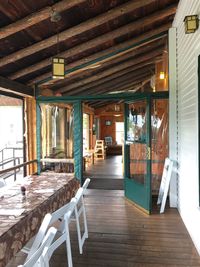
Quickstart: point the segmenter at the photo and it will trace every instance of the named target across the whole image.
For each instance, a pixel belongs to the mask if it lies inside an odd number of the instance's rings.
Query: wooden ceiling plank
[[[128,73],[126,73],[117,77],[113,78],[110,75],[111,79],[109,80],[103,81],[100,84],[87,87],[87,85],[85,88],[79,87],[72,90],[65,92],[68,93],[68,94],[76,92],[77,93],[82,93],[88,90],[88,89],[104,87],[106,86],[108,87],[114,83],[115,85],[115,83],[119,84],[124,81],[128,80],[129,78],[133,78],[137,76],[138,75],[145,73],[149,73],[150,69],[151,70],[150,66],[145,66],[145,67],[137,69],[138,70],[133,70]]]
[[[105,78],[99,80],[95,83],[96,82],[90,83],[90,84],[80,88],[77,88],[73,89],[73,92],[80,93],[84,92],[93,88],[98,85],[101,85],[112,80],[127,74],[128,76],[132,71],[136,71],[141,69],[142,67],[149,66],[149,68],[153,67],[152,63],[154,62],[148,62],[147,60],[146,64],[140,64],[140,66],[137,65],[132,68],[125,69],[124,71],[115,73],[114,75],[111,75]],[[69,91],[65,91],[66,94]]]
[[[131,0],[129,2],[112,9],[111,10],[96,17],[88,20],[80,24],[70,28],[60,33],[59,34],[59,42],[62,42],[70,38],[77,36],[94,28],[115,19],[120,16],[135,10],[136,9],[156,1],[154,0],[136,0],[138,1]],[[34,54],[34,53],[38,53],[38,52],[53,46],[53,45],[57,45],[58,40],[57,35],[52,36],[46,39],[36,43],[30,46],[13,53],[1,59],[0,66],[1,67],[8,64],[13,62],[13,58],[16,61]]]
[[[90,106],[94,106],[92,107],[97,108],[105,106],[109,104],[112,104],[116,102],[114,101],[98,101],[100,102],[95,105],[94,103],[94,105],[90,104]],[[111,114],[113,115],[113,111]]]
[[[26,29],[32,26],[41,22],[42,21],[50,18],[53,10],[57,12],[61,12],[83,3],[87,1],[85,0],[75,0],[71,1],[67,0],[63,0],[51,6],[48,6],[40,10],[25,17],[26,18],[21,19],[2,28],[0,28],[0,39],[6,38],[7,37],[18,32]]]
[[[170,27],[171,23],[168,23],[164,25],[155,29],[130,40],[114,46],[105,50],[99,52],[88,57],[85,57],[77,61],[67,64],[68,73],[67,74],[67,78],[76,73],[82,71],[82,67],[83,68],[91,62],[97,62],[101,63],[106,56],[113,53],[121,50],[125,50],[127,47],[135,45],[135,49],[140,46],[147,44],[151,41],[153,41],[148,39],[156,39],[163,38],[163,36]],[[44,68],[51,64],[51,60],[52,59],[48,58],[28,67],[18,71],[10,75],[9,74],[9,78],[15,80],[39,70]],[[49,78],[53,73],[49,72],[42,75],[38,76],[34,79],[31,80],[31,84],[42,82],[49,80]],[[86,51],[92,41],[89,41],[80,46],[83,48],[78,48],[78,46],[68,50],[72,55],[78,50],[82,49],[83,52]],[[61,53],[60,56],[64,57],[67,54]],[[164,34],[161,36],[159,35]]]
[[[117,88],[121,87],[129,83],[135,82],[136,79],[137,81],[140,77],[142,79],[144,77],[148,76],[152,76],[152,74],[146,73],[147,72],[143,73],[142,74],[130,77],[127,79],[120,81],[122,82],[113,81],[103,84],[102,85],[91,88],[88,91],[94,93],[98,94],[97,93],[97,92],[99,93],[100,91],[106,89],[106,90],[110,89]],[[71,95],[78,94],[75,89],[71,92],[63,95]],[[86,89],[84,92],[85,94],[87,91]],[[81,94],[83,93],[82,91]]]
[[[10,93],[13,93],[21,96],[30,97],[34,96],[34,91],[32,87],[28,86],[25,85],[11,80],[0,76],[0,90],[3,91]]]
[[[75,55],[79,54],[86,50],[94,48],[99,45],[124,35],[134,31],[141,27],[144,27],[170,15],[175,13],[176,5],[173,5],[167,8],[156,12],[150,15],[140,19],[136,21],[121,27],[113,31],[100,36],[93,39],[87,42],[87,45],[84,43],[73,48],[59,54],[61,56],[66,58]],[[20,50],[5,57],[1,59],[0,67],[13,63],[13,60],[17,61],[25,57],[27,57],[33,54],[57,44],[57,37],[56,35],[42,41],[28,47]],[[59,41],[61,42],[66,40],[74,36],[78,36],[78,34],[88,31],[95,27],[99,26],[98,16],[93,19],[82,23],[63,32],[59,34]],[[102,13],[100,21],[108,22],[108,17]],[[109,15],[116,10],[116,8],[108,12],[110,19],[115,17]],[[119,6],[117,9],[117,14],[120,15],[121,13],[121,9]],[[132,1],[128,4],[134,5],[138,2]],[[139,2],[144,4],[144,0],[143,1]],[[150,2],[153,0],[145,0]],[[50,63],[48,61],[48,66]],[[125,11],[128,12],[128,9]]]
[[[84,72],[78,73],[75,74],[69,77],[68,76],[66,80],[62,80],[61,82],[51,86],[51,89],[54,90],[60,87],[61,83],[63,87],[66,84],[73,87],[71,84],[74,82],[79,81],[79,82],[83,80],[83,77],[85,82],[86,78],[90,76],[95,76],[102,72],[106,69],[110,68],[112,66],[119,64],[128,60],[134,60],[141,55],[147,53],[151,52],[156,49],[161,47],[162,44],[164,50],[164,45],[166,45],[167,41],[164,37],[163,39],[157,40],[148,45],[140,47],[139,49],[132,50],[125,53],[120,56],[116,57],[111,57],[110,60],[104,62],[96,66],[98,66],[99,67],[93,69],[93,68],[86,69]]]
[[[117,88],[113,87],[114,88],[109,88],[109,90],[104,88],[101,88],[98,92],[98,93],[91,91],[86,92],[85,95],[91,96],[92,95],[97,95],[110,94],[112,95],[111,91],[112,92],[119,92],[123,91],[125,92],[129,90],[134,90],[134,87],[140,85],[142,86],[141,80],[137,81],[136,79],[136,81],[131,83],[128,85],[122,85]],[[79,96],[79,94],[75,94],[72,96]]]
[[[119,86],[113,87],[108,90],[108,88],[105,89],[105,88],[100,91],[99,93],[102,94],[108,94],[114,92],[119,92],[123,91],[126,92],[135,90],[135,88],[142,87],[143,83],[147,81],[147,80],[150,81],[151,77],[152,76],[144,76],[140,78],[139,78],[136,80],[128,84],[126,84]],[[93,95],[93,92],[91,92],[87,95]]]
[[[74,90],[77,90],[78,92],[85,91],[83,90],[88,89],[101,84],[107,82],[116,78],[122,76],[131,72],[135,70],[137,70],[143,67],[148,66],[150,67],[154,65],[151,65],[156,61],[154,60],[150,61],[147,61],[143,63],[137,64],[136,66],[134,65],[133,67],[127,68],[123,70],[107,76],[106,77],[90,83],[85,85],[85,86],[78,87],[78,89],[75,88]],[[69,90],[64,91],[67,92],[71,90]]]
[[[105,50],[99,52],[91,55],[92,56],[86,57],[85,57],[77,61],[67,64],[67,66],[68,72],[66,76],[68,78],[82,71],[85,65],[89,65],[91,61],[92,62],[97,62],[101,63],[103,60],[101,59],[107,56],[107,55],[112,54],[117,51],[123,50],[132,45],[135,44],[135,49],[136,49],[141,46],[145,45],[155,40],[160,40],[158,39],[162,38],[167,35],[166,31],[168,30],[171,24],[167,23],[167,24],[139,36],[130,40],[114,46]],[[9,78],[15,80],[40,69],[47,66],[46,64],[50,64],[50,59],[46,60],[44,60],[36,64],[21,70],[10,75]],[[29,83],[32,84],[38,83],[45,80],[53,74],[49,72],[42,75],[38,76],[30,81]],[[86,48],[87,47],[87,43],[86,42],[85,47]],[[78,70],[74,70],[77,68],[78,66]]]
[[[64,92],[70,88],[74,88],[79,86],[83,86],[88,83],[93,82],[97,80],[105,77],[120,71],[121,70],[128,68],[146,61],[151,60],[156,57],[162,54],[163,48],[159,49],[154,50],[156,51],[149,52],[133,60],[129,60],[126,62],[113,67],[110,69],[103,71],[100,73],[94,76],[90,77],[86,79],[75,83],[70,86],[67,86],[55,91],[58,92],[62,93]]]
[[[85,72],[86,67],[87,69],[93,68],[94,64],[90,63],[91,62],[95,62],[96,65],[100,64],[100,65],[109,60],[104,58],[110,54],[114,54],[112,53],[120,50],[117,49],[121,49],[129,47],[131,44],[135,44],[135,48],[134,49],[130,49],[130,51],[149,44],[150,43],[165,37],[167,36],[167,32],[165,31],[169,28],[169,24],[168,24],[163,27],[163,26],[158,29],[149,32],[131,40],[118,45],[114,46],[111,48],[104,50],[103,50],[88,57],[85,57],[77,61],[67,64],[68,73],[64,76],[68,79],[71,78],[80,73]],[[49,76],[50,78],[52,74],[53,73],[49,72],[42,75],[38,76],[28,82],[29,85],[38,84],[49,84],[56,83],[52,80],[49,80]],[[24,69],[17,72],[9,76],[9,78],[14,79],[16,79],[28,74],[32,71],[30,66],[26,69]],[[116,57],[120,57],[121,53],[120,52],[115,56],[110,56],[109,59],[115,58]],[[149,37],[153,39],[151,39],[147,38]],[[33,71],[33,73],[35,69],[34,67]]]

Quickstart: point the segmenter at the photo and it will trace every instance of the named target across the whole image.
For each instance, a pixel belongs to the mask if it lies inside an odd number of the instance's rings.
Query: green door
[[[148,98],[144,98],[125,103],[125,131],[124,154],[125,155],[124,162],[125,168],[124,172],[125,180],[125,196],[132,201],[138,206],[142,208],[145,212],[150,213],[151,211],[151,180],[150,139],[150,99]]]

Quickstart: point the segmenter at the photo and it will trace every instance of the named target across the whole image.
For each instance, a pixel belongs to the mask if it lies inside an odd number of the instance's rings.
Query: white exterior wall
[[[176,54],[177,58],[176,65],[177,78],[176,87],[178,99],[178,104],[171,99],[171,105],[172,111],[176,111],[177,107],[176,119],[178,117],[177,134],[176,142],[171,136],[170,141],[172,147],[176,148],[176,152],[173,153],[178,161],[178,174],[177,183],[178,187],[177,196],[178,209],[200,255],[200,219],[199,196],[198,155],[198,71],[198,55],[200,55],[200,27],[194,34],[185,34],[184,23],[184,17],[187,15],[196,14],[200,15],[200,0],[180,0],[178,8],[172,28],[176,28]],[[173,120],[170,120],[170,128],[173,128]]]

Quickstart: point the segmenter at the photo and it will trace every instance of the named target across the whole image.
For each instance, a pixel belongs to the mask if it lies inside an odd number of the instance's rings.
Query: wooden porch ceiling
[[[135,91],[148,82],[155,71],[155,62],[160,61],[167,42],[167,32],[170,27],[176,11],[178,0],[72,0],[50,0],[34,1],[8,0],[0,3],[0,76],[28,86],[38,85],[41,90],[48,89],[52,90],[52,94],[77,95],[102,94],[117,91]],[[51,80],[51,60],[54,55],[64,56],[66,63],[66,75],[64,80]],[[52,12],[58,12],[62,18],[57,22],[52,22]]]

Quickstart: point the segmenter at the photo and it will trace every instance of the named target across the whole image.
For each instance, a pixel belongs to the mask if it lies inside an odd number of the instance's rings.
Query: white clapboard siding
[[[200,254],[200,233],[199,229],[200,221],[199,195],[198,158],[198,82],[197,84],[198,75],[197,71],[198,65],[198,55],[200,55],[200,29],[192,34],[185,34],[184,23],[184,17],[187,15],[196,14],[200,14],[200,0],[180,0],[175,19],[173,23],[173,27],[176,28],[177,38],[176,42],[177,71],[178,104],[178,165],[179,166],[178,173],[178,182],[177,180],[178,188],[178,208],[188,230]],[[173,145],[177,148],[177,143]],[[174,108],[176,110],[175,105]]]

